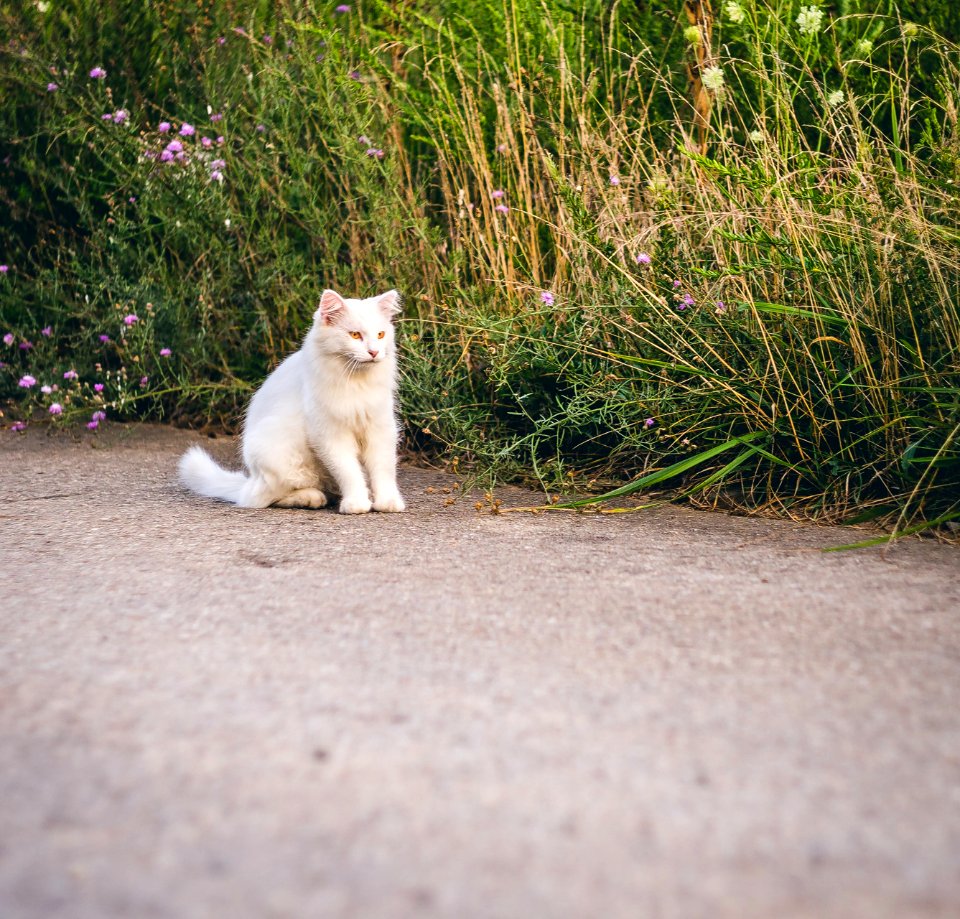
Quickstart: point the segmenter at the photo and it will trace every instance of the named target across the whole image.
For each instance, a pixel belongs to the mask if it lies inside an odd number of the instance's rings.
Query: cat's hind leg
[[[295,508],[322,508],[328,504],[327,496],[320,489],[313,487],[305,487],[296,489],[273,503],[276,507]]]

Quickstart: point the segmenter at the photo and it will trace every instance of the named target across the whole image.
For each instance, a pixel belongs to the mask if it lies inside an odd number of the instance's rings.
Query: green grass
[[[4,18],[18,42],[0,57],[0,88],[11,101],[0,117],[10,162],[4,169],[0,258],[13,268],[0,282],[1,325],[15,336],[0,377],[9,417],[42,412],[55,397],[75,414],[106,403],[111,418],[153,416],[234,426],[253,386],[302,336],[323,286],[362,296],[394,285],[407,295],[402,331],[404,413],[409,445],[454,459],[489,479],[536,481],[547,491],[584,488],[625,494],[668,483],[697,501],[838,520],[871,511],[901,531],[948,519],[960,503],[960,136],[960,52],[955,44],[886,7],[827,16],[819,33],[802,36],[795,22],[800,4],[743,4],[742,23],[718,9],[707,62],[723,68],[724,88],[706,95],[710,124],[700,146],[684,66],[695,59],[673,5],[655,4],[645,12],[597,5],[481,0],[457,15],[444,6],[360,4],[347,16],[313,4],[116,4],[105,18],[77,0],[66,10]],[[170,139],[155,132],[163,118],[225,141],[184,166],[143,159]],[[16,385],[23,372],[50,381],[74,367],[81,379],[49,397]],[[223,184],[209,179],[211,157],[225,159]],[[100,118],[122,106],[131,114],[122,126]],[[61,68],[58,92],[45,92],[52,65]],[[107,68],[106,81],[86,78],[95,63]],[[95,48],[82,62],[68,51]],[[206,105],[225,117],[211,125]]]

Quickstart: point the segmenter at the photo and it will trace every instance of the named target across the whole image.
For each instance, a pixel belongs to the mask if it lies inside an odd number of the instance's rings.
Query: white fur
[[[329,495],[340,495],[340,513],[397,512],[406,507],[396,484],[397,421],[395,404],[396,358],[392,317],[400,308],[396,291],[363,300],[345,299],[333,291],[326,290],[302,347],[274,370],[253,397],[246,413],[241,452],[249,474],[224,470],[200,447],[193,447],[180,459],[180,482],[197,494],[235,503],[243,507],[323,507]]]

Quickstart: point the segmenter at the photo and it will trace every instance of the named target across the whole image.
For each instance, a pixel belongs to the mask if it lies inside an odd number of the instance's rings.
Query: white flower
[[[724,86],[724,74],[722,68],[715,66],[705,68],[701,75],[701,80],[704,87],[709,90],[715,93],[719,92]]]
[[[844,92],[838,89],[833,91],[827,95],[827,104],[831,107],[839,106],[844,100]]]
[[[749,133],[748,138],[753,144],[761,144],[764,139],[764,135],[762,131],[757,128]]]
[[[866,39],[862,39],[857,42],[855,49],[856,53],[861,57],[866,58],[872,53],[873,47],[873,41]]]
[[[743,22],[746,15],[744,10],[736,0],[729,0],[724,7],[725,17],[735,24],[739,24]]]
[[[49,8],[49,2],[45,2],[45,0],[39,0],[36,4],[36,8],[41,14],[46,13]]]
[[[231,222],[230,218],[226,218],[224,221],[225,226],[228,230],[231,226]]]
[[[821,29],[824,16],[824,11],[814,6],[805,6],[801,8],[796,20],[798,26],[801,34],[817,34]]]

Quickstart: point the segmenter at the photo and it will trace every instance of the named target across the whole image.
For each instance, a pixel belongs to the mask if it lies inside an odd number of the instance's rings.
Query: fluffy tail
[[[190,490],[202,496],[236,503],[240,501],[242,493],[248,481],[248,477],[242,472],[225,470],[214,461],[207,452],[198,446],[193,446],[182,457],[179,464],[179,477],[182,484]]]

